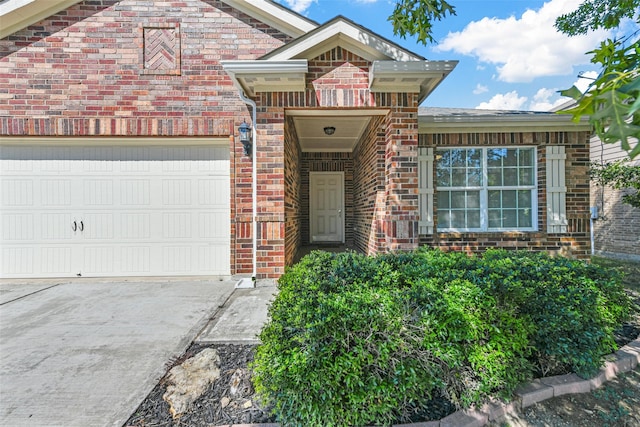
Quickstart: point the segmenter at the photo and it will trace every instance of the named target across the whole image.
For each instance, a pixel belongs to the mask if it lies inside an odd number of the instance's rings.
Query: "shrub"
[[[518,384],[531,377],[534,365],[543,371],[569,366],[581,375],[588,375],[600,366],[603,354],[612,348],[612,329],[628,314],[629,304],[615,273],[577,261],[526,252],[488,251],[483,257],[421,249],[414,252],[368,257],[354,253],[335,254],[315,251],[287,270],[279,281],[279,293],[269,309],[269,320],[263,329],[253,365],[255,387],[260,397],[274,408],[278,419],[285,425],[324,426],[365,425],[385,425],[408,420],[412,414],[424,411],[432,397],[445,396],[459,406],[465,407],[495,396],[508,396]]]
[[[560,257],[552,257],[546,254],[521,251],[509,252],[502,250],[489,250],[483,256],[484,270],[491,271],[494,276],[494,291],[503,292],[495,282],[500,282],[499,275],[504,277],[503,283],[525,283],[524,291],[507,291],[509,298],[517,298],[520,306],[520,315],[529,317],[535,326],[530,339],[534,350],[533,361],[543,375],[572,371],[586,378],[596,374],[603,362],[603,356],[616,348],[612,332],[629,314],[630,302],[622,287],[620,274],[613,270],[608,270],[577,260]],[[510,267],[505,271],[505,265]]]

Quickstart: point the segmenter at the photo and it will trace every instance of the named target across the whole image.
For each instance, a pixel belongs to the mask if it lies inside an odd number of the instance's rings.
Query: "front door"
[[[310,217],[311,243],[324,242],[335,242],[344,243],[344,172],[310,172]]]

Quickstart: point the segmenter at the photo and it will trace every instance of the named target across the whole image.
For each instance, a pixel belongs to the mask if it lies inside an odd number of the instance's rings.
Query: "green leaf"
[[[583,94],[575,85],[570,88],[565,90],[558,91],[562,96],[569,97],[575,100],[580,100],[583,96]]]

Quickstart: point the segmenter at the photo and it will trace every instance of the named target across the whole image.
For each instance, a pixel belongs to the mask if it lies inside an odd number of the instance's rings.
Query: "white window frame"
[[[436,200],[438,191],[480,191],[480,228],[453,228],[441,227],[439,220],[437,224],[438,231],[445,232],[533,232],[538,231],[538,171],[537,146],[525,146],[471,146],[441,147],[436,149],[436,158],[438,153],[445,151],[456,150],[465,150],[474,149],[482,151],[482,185],[471,187],[439,187],[435,181],[436,193]],[[488,158],[487,151],[493,149],[532,149],[533,161],[533,184],[528,186],[489,186],[488,173]],[[488,195],[490,190],[524,190],[531,191],[531,215],[532,227],[513,227],[489,228],[489,210]],[[434,169],[437,169],[438,164],[437,159],[434,163]],[[438,217],[439,208],[435,216]]]

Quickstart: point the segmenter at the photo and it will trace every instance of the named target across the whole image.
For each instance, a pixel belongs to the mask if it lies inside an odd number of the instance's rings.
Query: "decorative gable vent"
[[[143,40],[142,53],[143,74],[179,75],[181,71],[180,61],[181,57],[180,52],[180,30],[178,22],[168,24],[154,24],[150,26],[141,27]]]

